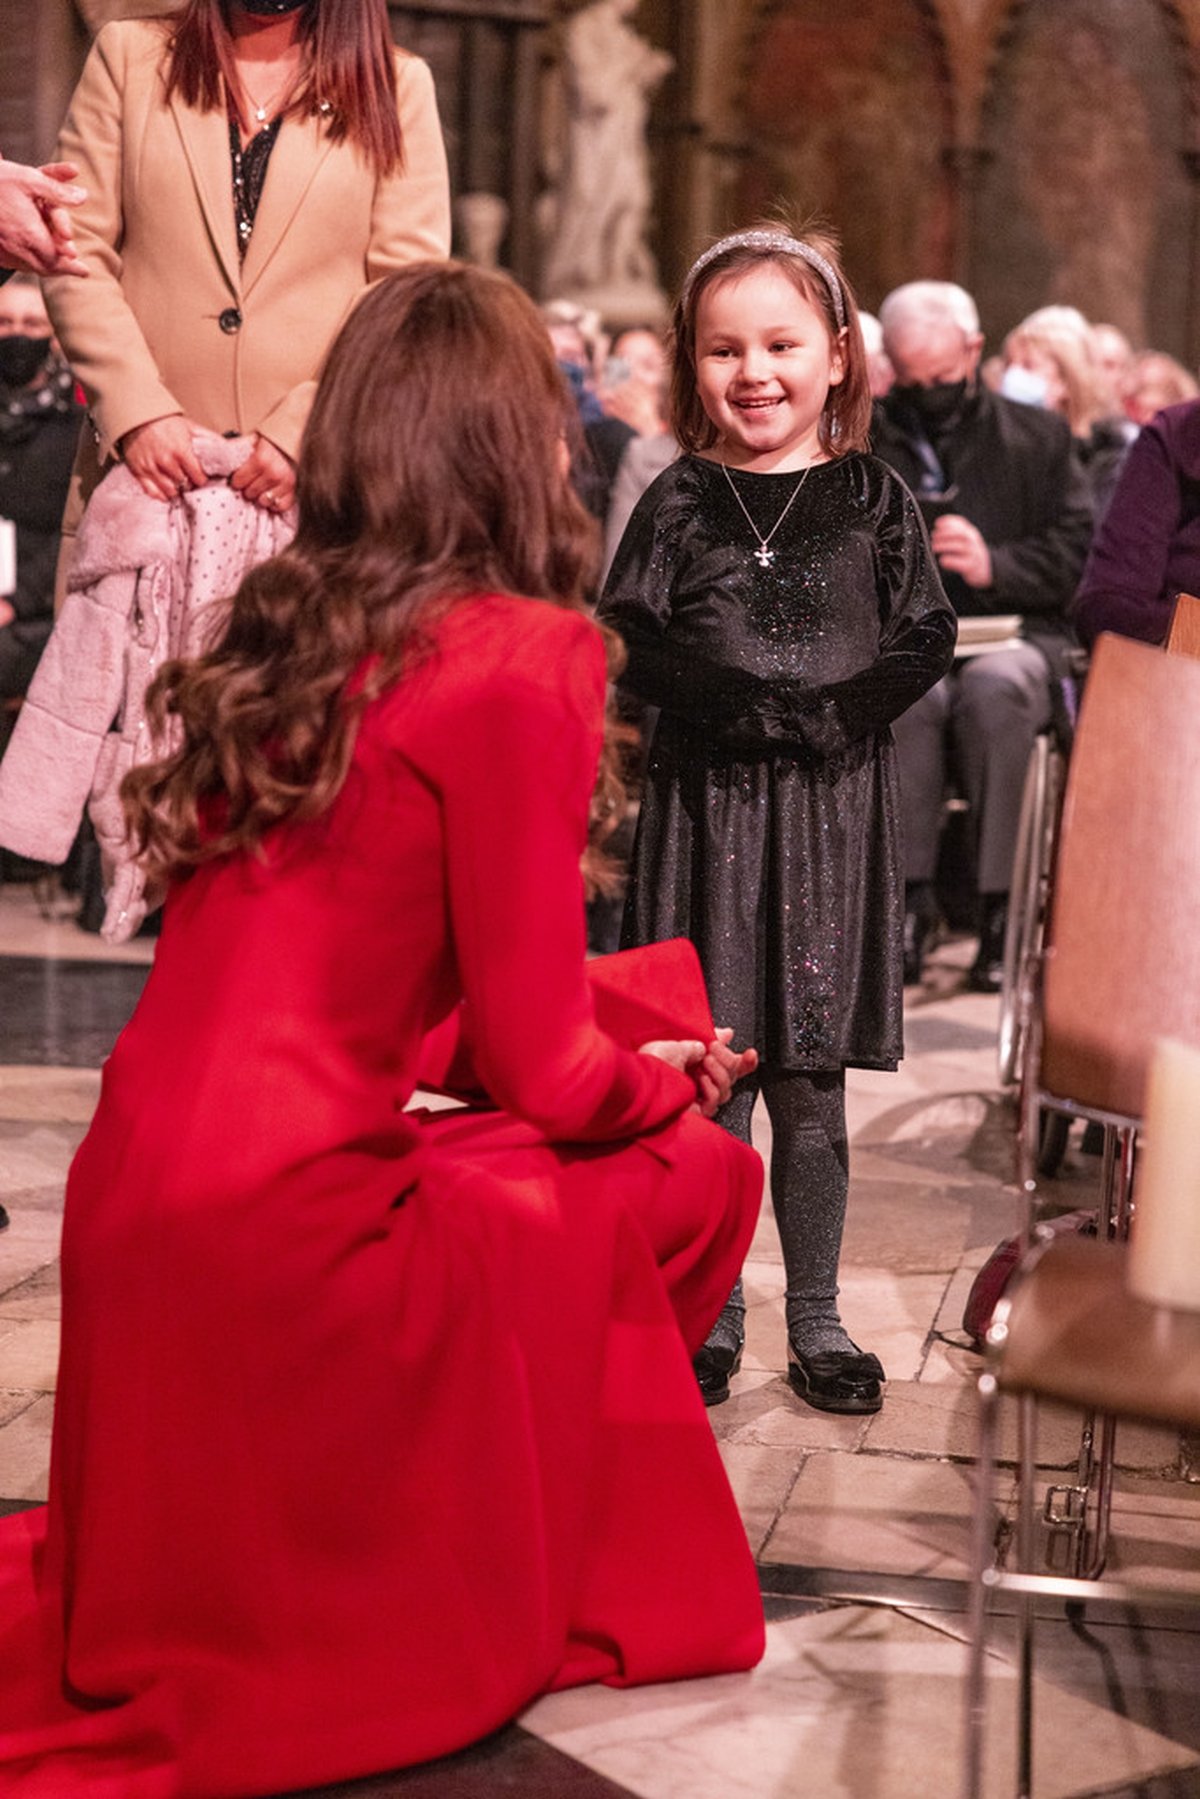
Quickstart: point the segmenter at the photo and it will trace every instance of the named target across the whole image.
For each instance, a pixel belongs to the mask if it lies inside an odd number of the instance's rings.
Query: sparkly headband
[[[682,304],[686,307],[699,274],[717,258],[729,251],[742,248],[801,257],[821,276],[829,292],[838,329],[844,329],[846,322],[846,310],[841,284],[835,271],[827,259],[809,245],[783,232],[752,230],[727,236],[711,246],[696,259],[685,278],[681,296]]]

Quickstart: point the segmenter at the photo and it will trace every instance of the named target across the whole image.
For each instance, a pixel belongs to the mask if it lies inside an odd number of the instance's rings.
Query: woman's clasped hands
[[[209,479],[196,454],[192,437],[201,428],[180,412],[152,420],[127,432],[121,440],[121,453],[126,464],[148,496],[169,502],[190,489],[204,486]],[[290,458],[267,438],[255,432],[250,454],[230,478],[230,485],[249,500],[274,512],[286,512],[295,501],[296,469]]]
[[[752,1047],[737,1053],[729,1047],[733,1034],[731,1026],[718,1029],[714,1040],[707,1045],[698,1040],[656,1040],[639,1046],[639,1053],[655,1056],[693,1077],[697,1087],[696,1109],[705,1117],[712,1117],[729,1098],[735,1084],[758,1066],[758,1054]]]

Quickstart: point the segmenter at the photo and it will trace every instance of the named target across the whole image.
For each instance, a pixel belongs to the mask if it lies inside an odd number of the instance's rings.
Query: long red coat
[[[218,1799],[316,1784],[438,1756],[486,1733],[548,1688],[594,1679],[637,1682],[748,1668],[762,1652],[762,1619],[752,1562],[687,1360],[725,1297],[746,1248],[762,1181],[756,1156],[688,1110],[692,1083],[662,1062],[624,1050],[597,1028],[585,977],[578,867],[600,731],[604,656],[593,626],[544,603],[490,597],[459,605],[439,628],[434,658],[368,710],[344,791],[324,818],[274,833],[265,856],[223,859],[175,888],[143,1000],[105,1067],[100,1105],[69,1179],[63,1245],[63,1343],[48,1506],[0,1522],[0,1792],[47,1799]],[[463,1000],[474,1058],[498,1113],[406,1114],[424,1033]]]

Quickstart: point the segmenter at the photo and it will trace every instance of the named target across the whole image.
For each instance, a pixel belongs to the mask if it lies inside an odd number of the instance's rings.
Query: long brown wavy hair
[[[311,113],[319,104],[328,121],[328,135],[335,142],[349,140],[360,148],[381,178],[391,173],[402,164],[402,137],[397,111],[394,54],[386,0],[307,0],[298,26],[305,49],[305,72],[287,110],[291,114]],[[204,111],[224,109],[226,92],[236,94],[239,90],[229,19],[231,0],[187,0],[177,18],[171,20],[166,89],[168,99],[178,92],[185,103]]]
[[[345,779],[362,710],[428,652],[435,619],[459,599],[488,591],[527,596],[579,611],[596,556],[596,527],[568,485],[562,441],[569,397],[535,306],[509,278],[455,263],[425,261],[393,274],[369,290],[330,349],[298,460],[298,531],[290,547],[243,579],[221,639],[200,659],[166,663],[150,687],[147,703],[152,730],[180,737],[174,754],[127,775],[122,792],[129,835],[150,879],[170,878],[229,851],[254,849],[274,824],[317,816],[332,804]],[[616,823],[622,798],[612,750],[598,810]]]

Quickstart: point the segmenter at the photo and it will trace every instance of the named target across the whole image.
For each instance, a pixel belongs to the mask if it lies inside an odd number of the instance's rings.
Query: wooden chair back
[[[1068,774],[1047,935],[1038,1084],[1046,1093],[1129,1118],[1142,1117],[1147,1064],[1154,1039],[1168,1035],[1200,1047],[1200,661],[1106,633],[1098,641],[1087,680]]]
[[[1166,651],[1200,658],[1200,597],[1182,592],[1177,596],[1165,644]]]

